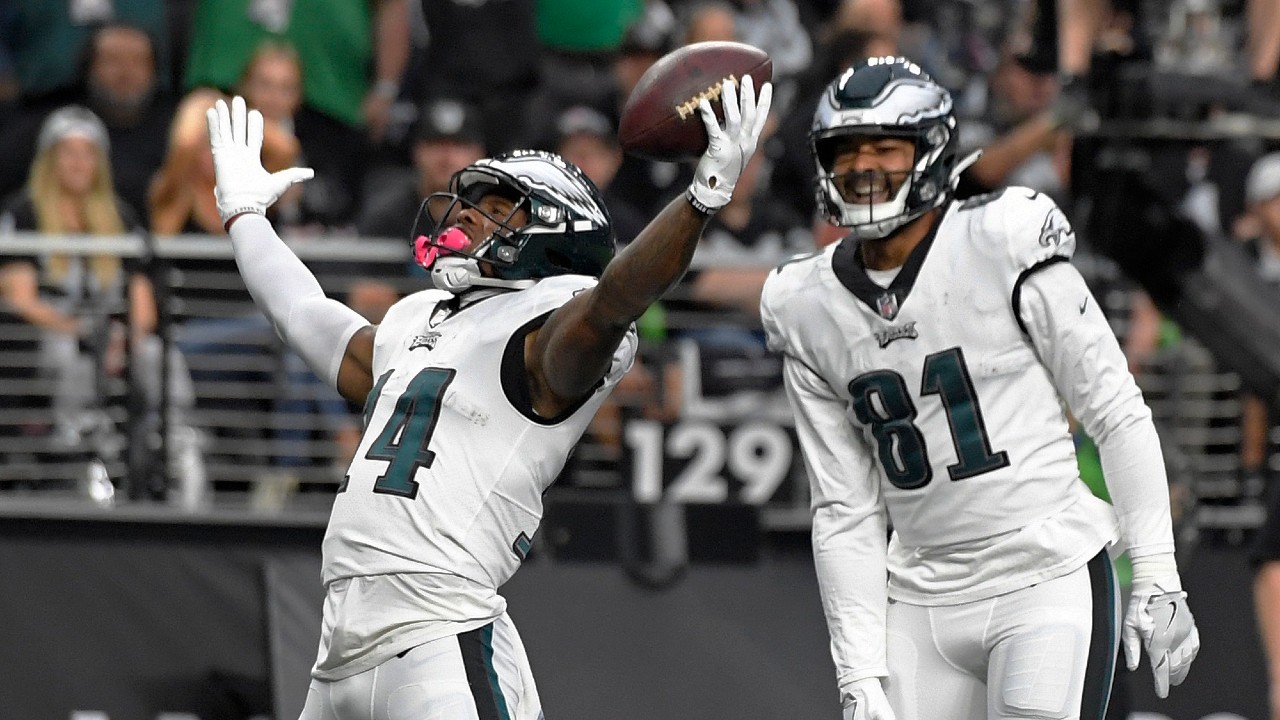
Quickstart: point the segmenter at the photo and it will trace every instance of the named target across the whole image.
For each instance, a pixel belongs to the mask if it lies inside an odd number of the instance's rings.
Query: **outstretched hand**
[[[748,75],[741,80],[741,97],[739,98],[737,82],[728,80],[723,83],[720,99],[724,112],[723,128],[717,119],[708,99],[704,98],[699,102],[699,110],[709,137],[708,147],[698,162],[688,196],[697,208],[710,213],[728,204],[740,175],[754,152],[768,116],[772,100],[772,83],[764,83],[757,98],[752,77]]]
[[[229,227],[231,220],[240,214],[251,213],[265,215],[266,209],[276,202],[292,184],[313,178],[315,172],[310,168],[290,168],[269,174],[262,165],[261,156],[263,141],[263,117],[258,110],[248,110],[243,97],[235,96],[228,108],[227,102],[220,99],[206,114],[216,176],[215,195],[220,216],[225,227]]]

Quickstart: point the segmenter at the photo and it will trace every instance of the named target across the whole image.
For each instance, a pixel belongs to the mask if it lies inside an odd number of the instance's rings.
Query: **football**
[[[626,102],[621,115],[618,135],[620,146],[628,153],[653,160],[678,161],[697,159],[707,147],[709,137],[698,109],[699,99],[708,98],[719,119],[723,121],[723,109],[718,101],[723,81],[731,78],[738,81],[750,74],[758,93],[761,86],[772,79],[772,62],[768,54],[756,47],[736,42],[701,42],[683,46],[662,57],[644,73]]]

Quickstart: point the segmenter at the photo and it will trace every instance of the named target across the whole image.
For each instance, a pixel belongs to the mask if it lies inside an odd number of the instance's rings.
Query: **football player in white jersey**
[[[415,257],[430,272],[435,288],[412,294],[395,304],[377,327],[323,293],[315,278],[279,238],[263,214],[291,184],[311,177],[309,168],[267,174],[260,162],[262,118],[238,97],[211,110],[208,119],[217,175],[218,205],[247,288],[279,333],[319,376],[364,408],[365,432],[335,501],[323,548],[324,609],[319,650],[302,718],[306,720],[384,720],[409,717],[442,720],[537,720],[543,713],[522,644],[498,592],[526,556],[542,516],[542,497],[603,399],[631,365],[637,347],[634,321],[684,274],[709,215],[727,203],[744,164],[753,153],[771,103],[771,85],[765,84],[757,97],[749,78],[723,89],[724,122],[718,122],[708,100],[699,108],[710,139],[686,196],[673,201],[615,258],[611,223],[598,191],[578,168],[549,152],[521,151],[474,163],[455,175],[449,192],[429,198],[423,209],[432,226],[415,241]]]
[[[1160,697],[1184,679],[1200,644],[1175,563],[1165,469],[1151,417],[1107,321],[1071,262],[1075,236],[1062,212],[1045,195],[1017,186],[961,203],[951,198],[960,169],[950,95],[907,59],[871,58],[833,80],[819,103],[811,133],[819,202],[829,220],[850,232],[824,251],[786,263],[770,276],[762,294],[762,317],[772,347],[785,354],[785,378],[811,483],[813,551],[846,720],[976,720],[982,718],[1102,718],[1120,639],[1119,604],[1107,547],[1130,551],[1135,576],[1122,631],[1128,665],[1134,668],[1145,646]],[[1094,497],[1079,480],[1064,404],[1098,442],[1114,507]]]

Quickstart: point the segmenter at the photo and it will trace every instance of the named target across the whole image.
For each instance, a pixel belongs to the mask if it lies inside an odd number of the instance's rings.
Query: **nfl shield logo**
[[[880,295],[877,301],[877,308],[880,315],[884,318],[890,320],[894,319],[899,310],[898,300],[895,292],[887,292]]]

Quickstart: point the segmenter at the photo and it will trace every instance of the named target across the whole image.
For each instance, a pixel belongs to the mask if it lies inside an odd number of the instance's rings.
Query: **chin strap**
[[[461,293],[473,287],[490,287],[510,289],[526,289],[537,283],[536,279],[511,280],[487,277],[480,273],[478,261],[473,258],[457,257],[446,257],[435,260],[431,268],[431,276],[433,284],[436,288],[455,294]]]

